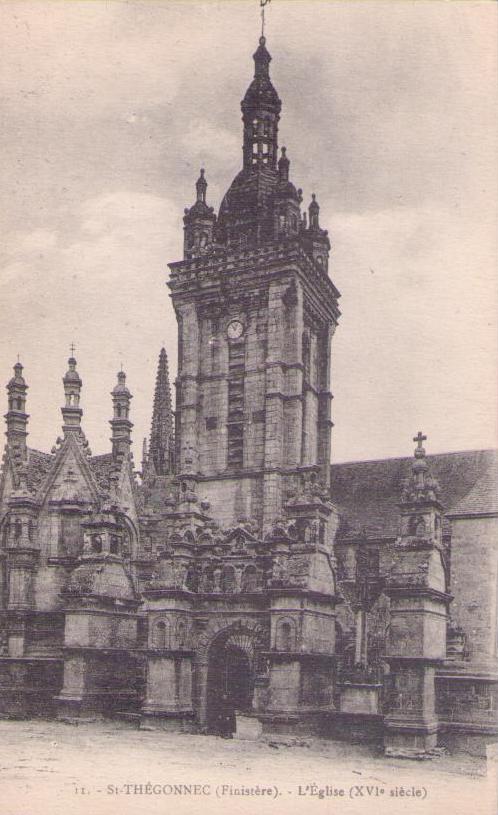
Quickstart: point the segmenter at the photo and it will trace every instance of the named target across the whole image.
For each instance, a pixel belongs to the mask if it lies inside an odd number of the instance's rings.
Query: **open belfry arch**
[[[131,449],[131,393],[122,369],[110,394],[110,452],[93,456],[83,429],[83,385],[72,346],[63,383],[62,431],[49,454],[28,447],[27,384],[19,361],[7,386],[6,441],[0,483],[0,716],[56,716],[67,719],[117,715],[141,726],[196,732],[216,729],[221,697],[236,716],[252,718],[260,732],[310,732],[337,739],[358,738],[380,742],[393,754],[431,753],[441,743],[479,750],[496,735],[498,673],[496,591],[498,576],[496,450],[427,456],[419,432],[414,457],[331,465],[331,347],[340,315],[330,260],[331,244],[315,193],[303,213],[303,193],[291,180],[290,159],[278,138],[282,104],[270,76],[271,59],[263,32],[254,55],[254,76],[242,100],[242,165],[216,211],[209,202],[206,172],[201,168],[192,205],[184,210],[183,258],[171,263],[168,283],[178,326],[178,366],[173,398],[166,348],[160,351],[153,402],[150,439],[144,441],[140,474],[136,474]]]

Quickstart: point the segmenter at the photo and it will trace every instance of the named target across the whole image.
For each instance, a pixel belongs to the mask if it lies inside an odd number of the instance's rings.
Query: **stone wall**
[[[497,661],[497,616],[498,560],[498,518],[475,518],[452,519],[451,556],[451,592],[454,597],[450,607],[452,624],[461,627],[465,633],[469,660],[473,663]]]

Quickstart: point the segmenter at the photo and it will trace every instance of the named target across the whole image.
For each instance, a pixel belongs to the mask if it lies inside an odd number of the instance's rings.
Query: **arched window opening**
[[[102,537],[99,535],[93,535],[92,538],[92,549],[94,553],[101,553],[102,551]]]
[[[178,648],[182,649],[185,647],[186,639],[186,624],[184,621],[180,621],[177,626],[177,640]]]
[[[168,647],[167,640],[167,636],[168,632],[166,623],[164,621],[160,621],[156,623],[154,631],[153,644],[155,648],[160,649],[164,649]]]
[[[277,632],[277,650],[287,652],[294,650],[295,646],[294,625],[289,621],[282,621],[278,623]]]
[[[259,587],[259,583],[258,572],[255,566],[250,565],[245,568],[243,575],[242,582],[242,591],[247,592],[253,592],[257,591]]]
[[[196,592],[198,588],[198,577],[195,569],[192,567],[188,569],[187,574],[185,580],[185,586],[189,591]]]
[[[14,525],[14,537],[16,541],[20,539],[22,534],[22,523],[20,519],[16,519]]]
[[[208,567],[205,571],[203,575],[203,591],[209,593],[213,592],[214,588],[214,575],[212,567]]]
[[[231,566],[226,566],[223,571],[222,582],[222,586],[223,592],[228,593],[234,593],[236,590],[236,584],[235,569]]]

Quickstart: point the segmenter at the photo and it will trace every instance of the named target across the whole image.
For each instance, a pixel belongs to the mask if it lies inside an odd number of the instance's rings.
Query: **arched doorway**
[[[253,639],[250,635],[228,631],[214,641],[209,650],[207,694],[207,731],[221,735],[228,735],[235,730],[235,714],[243,712],[247,713],[251,711],[254,691]]]

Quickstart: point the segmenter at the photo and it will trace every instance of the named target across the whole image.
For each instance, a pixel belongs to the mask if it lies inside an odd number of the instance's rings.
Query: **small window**
[[[158,649],[164,649],[168,646],[167,640],[168,632],[166,624],[164,621],[160,621],[156,624],[154,633],[153,642],[154,647]]]
[[[93,552],[97,553],[101,553],[102,551],[102,539],[100,535],[93,535],[92,538],[92,548]]]
[[[206,420],[206,430],[214,430],[217,428],[218,422],[217,417],[207,417]]]
[[[235,569],[231,566],[225,566],[223,570],[222,577],[222,587],[224,592],[229,593],[234,593],[236,590],[236,584]]]
[[[250,565],[245,568],[242,579],[242,592],[256,592],[259,588],[259,579],[258,572],[255,566]]]
[[[295,645],[293,627],[290,622],[286,621],[279,622],[277,630],[277,649],[281,651],[288,652],[293,650]]]

